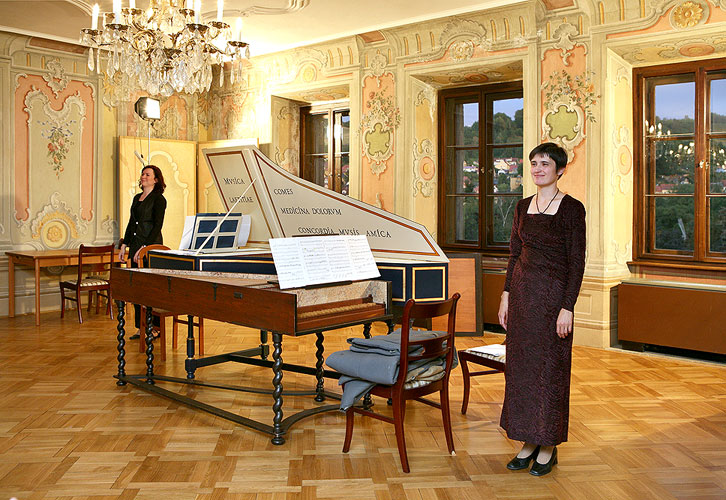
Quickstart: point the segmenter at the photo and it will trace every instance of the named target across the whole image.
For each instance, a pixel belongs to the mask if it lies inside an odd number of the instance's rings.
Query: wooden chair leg
[[[172,339],[172,349],[177,349],[178,345],[178,343],[177,338],[179,321],[178,316],[174,316],[173,318]]]
[[[454,446],[451,422],[450,411],[448,388],[448,384],[441,389],[440,394],[440,404],[442,413],[443,423],[448,450],[450,454],[454,452]]]
[[[470,375],[467,362],[460,354],[459,358],[462,371],[463,383],[464,383],[463,392],[463,398],[461,410],[461,414],[466,414],[468,408],[468,404],[470,395]]]
[[[64,316],[65,308],[65,298],[64,287],[62,286],[60,287],[61,301],[61,318],[65,317]]]
[[[76,290],[77,311],[78,315],[79,322],[81,325],[83,321],[82,316],[82,314],[81,291],[79,286]]]
[[[354,411],[352,407],[346,410],[346,431],[343,448],[342,452],[346,453],[349,451],[352,438],[354,422]]]
[[[199,349],[199,354],[200,356],[204,356],[204,321],[202,317],[199,317],[198,326]]]
[[[160,316],[159,335],[159,343],[158,347],[161,355],[161,360],[164,361],[166,360],[166,323],[165,318]]]
[[[396,439],[400,457],[403,472],[410,473],[410,469],[407,456],[404,428],[405,410],[405,400],[402,401],[399,397],[393,397],[393,415]]]

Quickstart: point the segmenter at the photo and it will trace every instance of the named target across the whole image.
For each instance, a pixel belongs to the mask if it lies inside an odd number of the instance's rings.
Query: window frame
[[[711,137],[726,138],[726,132],[710,133],[710,100],[708,83],[716,73],[726,74],[726,58],[633,68],[634,183],[633,264],[638,264],[679,268],[726,270],[726,254],[710,252],[707,202],[715,196],[709,193],[711,167],[708,156],[708,142]],[[654,203],[648,203],[648,198],[657,196],[649,191],[649,187],[656,175],[654,161],[648,158],[644,123],[646,119],[652,121],[655,110],[654,94],[646,104],[648,79],[673,77],[675,81],[682,75],[692,75],[695,84],[694,137],[694,164],[693,168],[694,194],[693,251],[655,248],[655,228]]]
[[[351,152],[350,147],[350,135],[348,141],[348,151],[339,151],[341,140],[336,140],[334,135],[335,119],[336,115],[346,111],[350,120],[350,105],[348,100],[304,106],[300,107],[300,177],[315,183],[314,172],[307,168],[306,157],[312,155],[321,157],[325,156],[328,160],[328,164],[331,174],[330,178],[332,186],[328,188],[341,194],[342,186],[342,172],[337,175],[338,166],[342,157],[347,155],[350,167]],[[322,115],[326,113],[328,118],[327,137],[328,148],[326,153],[307,153],[307,141],[309,133],[307,118],[313,115]]]
[[[523,193],[494,193],[493,188],[494,182],[491,170],[495,149],[505,147],[521,147],[524,156],[524,125],[522,132],[522,143],[493,143],[493,101],[511,98],[524,98],[523,81],[517,81],[474,86],[443,89],[439,91],[438,102],[438,163],[440,167],[438,173],[438,244],[442,249],[452,251],[473,251],[487,256],[506,257],[509,253],[509,242],[494,242],[494,228],[493,205],[495,197],[524,197]],[[479,165],[479,193],[471,195],[478,198],[479,220],[479,238],[477,243],[456,242],[447,243],[445,229],[447,222],[447,195],[466,197],[462,194],[447,193],[447,174],[446,170],[447,150],[447,99],[474,97],[479,104],[479,135],[478,139]],[[525,167],[523,162],[523,177]]]

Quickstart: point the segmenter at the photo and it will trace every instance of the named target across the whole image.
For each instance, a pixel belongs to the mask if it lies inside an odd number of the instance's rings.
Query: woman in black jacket
[[[130,218],[119,251],[119,259],[123,261],[125,259],[127,248],[132,259],[132,267],[138,267],[138,253],[144,246],[154,244],[164,244],[161,232],[167,203],[163,195],[166,185],[161,171],[156,165],[147,165],[142,170],[138,185],[143,191],[134,197],[130,211]],[[141,316],[140,305],[134,305],[135,313],[135,326],[139,330]],[[130,338],[138,337],[138,333]]]

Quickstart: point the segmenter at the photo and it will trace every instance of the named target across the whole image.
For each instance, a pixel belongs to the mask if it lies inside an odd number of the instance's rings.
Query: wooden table
[[[77,266],[79,249],[74,249],[30,251],[12,251],[6,252],[8,259],[9,317],[15,317],[15,266],[18,265],[34,268],[35,288],[35,322],[36,326],[40,325],[40,269],[45,267],[66,266]],[[85,256],[84,262],[93,263],[100,262],[101,257],[95,256]],[[119,257],[114,253],[114,261]]]

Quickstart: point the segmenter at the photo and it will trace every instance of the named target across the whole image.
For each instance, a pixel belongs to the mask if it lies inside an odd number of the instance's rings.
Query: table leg
[[[320,402],[325,401],[324,388],[323,366],[324,340],[323,332],[316,332],[316,348],[317,346],[316,355],[316,392],[315,401]]]
[[[40,326],[40,263],[39,259],[34,259],[35,283],[35,322],[36,326]]]
[[[193,327],[194,327],[193,320],[194,316],[190,315],[187,315],[187,324],[188,328],[187,337],[187,360],[193,360],[195,353],[195,343]],[[187,379],[195,379],[195,370],[187,368]],[[187,367],[191,367],[192,363],[186,363]],[[200,323],[202,321],[200,317]]]
[[[145,333],[147,361],[146,359],[147,369],[147,377],[146,382],[149,384],[154,384],[153,375],[154,377],[153,368],[153,316],[151,307],[146,307],[146,331]]]
[[[117,349],[119,353],[117,358],[118,360],[118,375],[119,379],[116,384],[122,386],[128,384],[120,378],[125,376],[125,331],[125,301],[117,301],[117,305],[118,315],[117,313],[118,325],[117,327],[118,333],[117,339],[118,343]]]
[[[274,361],[272,367],[273,375],[273,384],[274,388],[273,393],[274,402],[272,408],[274,412],[273,423],[273,433],[272,444],[281,445],[285,443],[281,426],[283,415],[282,406],[283,402],[282,393],[283,389],[282,380],[283,376],[282,369],[283,362],[281,356],[282,349],[281,345],[282,341],[282,334],[273,331],[273,351],[272,356]]]
[[[8,259],[8,285],[9,289],[8,312],[10,318],[13,318],[15,315],[15,264],[14,259],[11,255]]]

